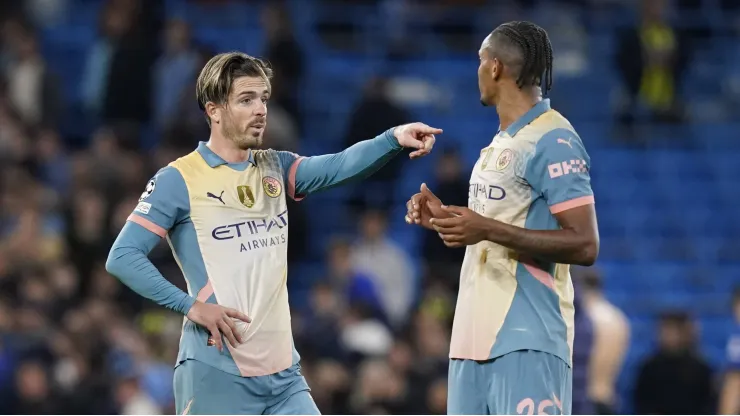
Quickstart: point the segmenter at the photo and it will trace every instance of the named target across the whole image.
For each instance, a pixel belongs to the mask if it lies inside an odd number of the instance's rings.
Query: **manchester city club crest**
[[[250,208],[254,206],[255,202],[255,198],[252,190],[250,186],[246,185],[237,186],[237,192],[239,200],[245,207]]]
[[[282,189],[282,185],[279,180],[273,177],[265,176],[262,180],[263,189],[266,195],[272,198],[276,198],[281,195]]]
[[[509,149],[504,149],[501,153],[496,161],[496,165],[495,166],[496,170],[503,170],[509,165],[512,160],[514,156],[513,152]]]

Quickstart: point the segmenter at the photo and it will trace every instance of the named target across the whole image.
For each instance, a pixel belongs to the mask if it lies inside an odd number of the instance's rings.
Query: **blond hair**
[[[240,52],[220,53],[211,58],[205,65],[199,75],[196,84],[196,96],[200,110],[205,111],[207,102],[218,104],[226,104],[234,80],[242,76],[263,78],[269,84],[273,72],[268,63],[262,60]],[[209,127],[211,123],[209,115],[205,114]]]

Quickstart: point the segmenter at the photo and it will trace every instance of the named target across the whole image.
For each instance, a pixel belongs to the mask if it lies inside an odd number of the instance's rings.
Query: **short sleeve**
[[[525,172],[525,178],[535,191],[542,196],[550,207],[550,211],[554,214],[573,208],[594,203],[594,198],[590,183],[590,159],[580,139],[573,131],[566,129],[555,129],[545,134],[536,145],[534,153],[528,163]]]
[[[740,332],[736,332],[734,335],[729,338],[726,349],[726,357],[728,369],[735,371],[740,371]]]
[[[161,237],[165,237],[168,231],[179,222],[188,216],[189,210],[189,199],[186,185],[182,176],[176,168],[169,166],[160,170],[147,184],[144,191],[141,195],[138,204],[127,220],[138,224]]]
[[[296,180],[298,165],[303,161],[304,157],[298,155],[292,152],[286,151],[278,151],[277,153],[280,161],[283,172],[283,177],[286,183],[286,187],[288,191],[288,195],[294,200],[299,201],[305,197],[304,195],[297,194],[296,187]]]

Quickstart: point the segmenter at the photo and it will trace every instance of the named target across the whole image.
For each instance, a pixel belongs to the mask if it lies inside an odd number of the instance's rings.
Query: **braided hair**
[[[512,21],[501,25],[492,32],[491,37],[497,42],[503,42],[508,46],[516,48],[521,58],[521,66],[517,80],[517,85],[521,88],[525,86],[541,86],[545,95],[552,87],[552,75],[553,53],[551,44],[546,31],[535,23],[524,21]]]

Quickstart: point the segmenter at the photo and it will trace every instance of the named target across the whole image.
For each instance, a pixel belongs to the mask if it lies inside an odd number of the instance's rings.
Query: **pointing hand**
[[[394,130],[394,136],[400,145],[406,148],[418,149],[409,154],[412,159],[424,156],[430,153],[436,140],[435,135],[444,132],[440,129],[431,127],[425,124],[417,122],[396,127]]]

